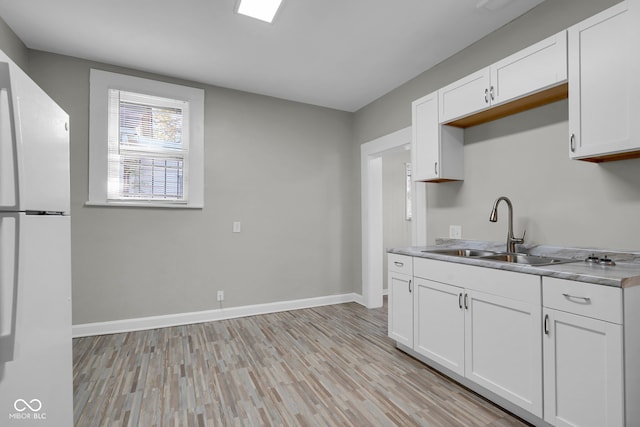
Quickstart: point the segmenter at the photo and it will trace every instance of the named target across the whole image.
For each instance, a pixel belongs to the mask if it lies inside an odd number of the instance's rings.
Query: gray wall
[[[636,250],[640,248],[640,227],[636,224],[640,209],[640,160],[627,160],[599,165],[568,160],[568,124],[567,101],[560,101],[551,105],[465,130],[465,181],[457,183],[427,184],[428,200],[428,237],[431,244],[437,237],[447,237],[449,224],[462,224],[464,238],[481,240],[504,241],[506,234],[506,208],[500,207],[500,221],[496,224],[489,223],[488,216],[493,202],[499,195],[508,195],[514,203],[516,233],[520,234],[523,228],[527,229],[527,242],[537,243]],[[360,110],[354,116],[354,136],[357,145],[411,125],[410,105],[411,101],[559,31],[614,4],[616,0],[557,0],[545,2],[528,13]]]
[[[0,19],[0,49],[16,63],[20,67],[26,72],[28,72],[28,50],[24,44],[16,35],[12,30],[1,17]]]
[[[226,293],[225,307],[361,291],[360,144],[411,125],[411,101],[613,5],[618,0],[556,0],[547,2],[353,114],[304,105],[220,88],[193,84],[206,89],[206,208],[195,211],[83,207],[87,197],[88,161],[88,79],[90,67],[144,76],[148,75],[101,64],[26,49],[5,24],[0,21],[0,46],[71,114],[73,289],[75,324],[218,308],[214,294],[221,288]],[[639,206],[640,161],[634,160],[595,165],[569,161],[566,148],[567,128],[566,100],[538,109],[466,130],[465,140],[466,176],[464,183],[428,184],[428,225],[430,241],[448,234],[448,224],[462,224],[464,238],[501,241],[506,231],[503,212],[499,224],[489,224],[487,218],[493,200],[504,193],[514,200],[517,233],[526,227],[528,242],[638,249],[639,229],[634,222]],[[241,220],[243,233],[231,234],[231,222]],[[161,80],[187,84],[191,83],[154,76]],[[519,181],[504,181],[504,176],[515,177]]]
[[[359,250],[346,231],[354,227],[357,216],[351,201],[358,188],[352,180],[352,114],[220,88],[189,83],[44,52],[32,51],[30,55],[31,76],[71,115],[71,194],[73,281],[73,323],[78,324],[212,309],[217,308],[216,290],[225,290],[224,308],[353,292],[354,256]],[[199,210],[85,207],[88,191],[88,153],[89,71],[92,67],[205,88],[205,209]],[[242,221],[242,233],[231,233],[234,220]]]

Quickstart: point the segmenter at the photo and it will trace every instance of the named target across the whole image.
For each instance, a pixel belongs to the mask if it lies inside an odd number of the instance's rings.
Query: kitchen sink
[[[424,250],[421,252],[448,256],[463,257],[470,257],[478,259],[526,265],[535,266],[540,266],[573,262],[576,260],[570,259],[533,255],[522,253],[510,253],[489,251],[485,250],[445,248],[441,249],[434,249]]]
[[[452,256],[465,257],[485,257],[491,255],[495,255],[496,252],[491,251],[468,249],[434,249],[430,250],[425,250],[421,252],[430,253],[444,255]]]
[[[527,265],[538,265],[536,266],[545,265],[558,264],[572,262],[576,260],[532,255],[517,253],[498,253],[491,255],[482,257],[482,259]]]

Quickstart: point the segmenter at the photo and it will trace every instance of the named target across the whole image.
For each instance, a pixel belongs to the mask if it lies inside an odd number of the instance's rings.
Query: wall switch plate
[[[450,225],[449,228],[449,237],[453,239],[461,239],[462,235],[462,229],[461,225]]]
[[[217,301],[220,302],[224,301],[224,291],[220,290],[218,291],[217,292]]]
[[[234,221],[233,224],[233,232],[236,233],[240,233],[241,231],[241,222],[239,221]]]

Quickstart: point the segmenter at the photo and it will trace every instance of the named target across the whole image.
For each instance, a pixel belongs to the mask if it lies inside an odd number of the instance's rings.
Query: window
[[[183,132],[183,124],[188,130],[188,102],[139,94],[109,88],[108,127],[108,185],[107,194],[108,200],[156,200],[181,202],[188,200],[184,186],[186,177],[188,183],[188,132]]]
[[[411,193],[412,185],[412,167],[411,163],[404,163],[405,171],[404,177],[405,197],[405,221],[412,221],[412,191]]]
[[[90,116],[90,166],[89,205],[143,206],[162,207],[189,207],[198,208],[203,206],[203,144],[204,92],[198,89],[91,69]]]

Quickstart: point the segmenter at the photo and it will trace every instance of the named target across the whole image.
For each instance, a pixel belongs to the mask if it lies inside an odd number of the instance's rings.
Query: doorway
[[[381,307],[383,302],[383,274],[386,257],[384,253],[383,232],[383,181],[382,156],[387,152],[411,146],[411,126],[400,130],[361,145],[361,179],[362,233],[362,293],[364,305],[369,308]],[[426,245],[426,186],[422,183],[413,183],[412,190],[412,245]]]

